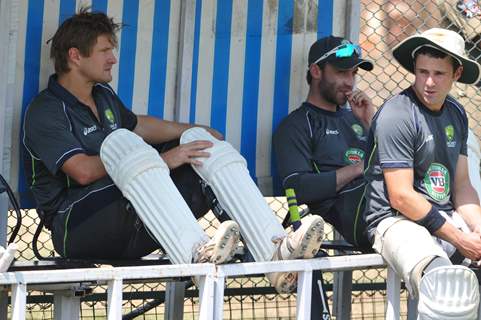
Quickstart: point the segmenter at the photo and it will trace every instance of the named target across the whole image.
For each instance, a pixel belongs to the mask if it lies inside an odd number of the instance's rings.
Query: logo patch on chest
[[[351,127],[355,133],[358,139],[360,139],[362,138],[364,134],[364,130],[362,126],[358,124],[353,124]]]
[[[107,108],[104,113],[106,119],[112,124],[115,122],[115,118],[113,113],[111,109],[109,108]]]
[[[356,148],[349,148],[345,153],[344,158],[344,162],[347,164],[356,164],[363,160],[365,154],[363,150]]]
[[[437,163],[432,163],[429,168],[425,174],[424,181],[425,186],[428,193],[434,200],[439,201],[443,201],[449,196],[450,192],[450,177],[448,169],[444,165]]]
[[[449,125],[445,127],[445,132],[447,144],[447,148],[448,147],[452,148],[456,146],[455,135],[454,127],[451,125]]]
[[[109,123],[110,128],[113,130],[117,129],[117,124],[115,121],[115,117],[111,109],[109,108],[107,108],[104,112],[105,117]]]

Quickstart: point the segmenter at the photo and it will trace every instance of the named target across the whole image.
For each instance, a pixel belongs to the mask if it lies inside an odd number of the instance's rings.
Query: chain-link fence
[[[360,42],[366,56],[374,62],[376,66],[372,73],[362,73],[359,83],[359,87],[367,92],[374,100],[375,105],[380,106],[384,100],[406,88],[412,83],[413,77],[396,62],[392,56],[392,48],[398,43],[412,34],[421,32],[433,27],[439,27],[451,29],[461,34],[466,40],[466,50],[471,59],[481,61],[481,44],[480,40],[481,28],[481,12],[479,1],[472,0],[361,0],[361,17]],[[481,127],[479,122],[481,115],[478,105],[481,101],[479,88],[481,84],[475,85],[454,84],[451,94],[461,102],[468,111],[470,126],[477,136],[481,137]]]
[[[225,294],[224,319],[296,319],[296,304],[295,295],[278,295],[264,277],[247,277],[241,278],[228,279]],[[384,315],[385,282],[385,270],[373,270],[355,271],[353,275],[354,283],[354,289],[352,301],[353,319],[382,319]],[[164,305],[157,302],[165,300],[165,282],[129,284],[124,286],[124,314],[135,314],[141,309],[149,310],[139,319],[164,319]],[[34,210],[26,210],[23,215],[22,227],[17,237],[18,251],[17,256],[19,260],[33,260],[32,239],[39,220]],[[104,319],[107,311],[106,300],[106,286],[97,286],[87,295],[83,299],[81,314],[81,319]],[[29,319],[53,319],[53,294],[31,291],[28,298],[29,302],[27,312]],[[186,292],[184,304],[184,319],[195,319],[199,311],[198,294],[196,287],[189,287]],[[37,243],[40,253],[44,256],[55,256],[48,231],[44,229],[40,235]],[[277,215],[281,222],[287,213],[287,204],[284,198],[266,198],[270,206]],[[199,221],[208,234],[213,234],[219,223],[212,213],[210,213]],[[327,285],[329,302],[332,310],[332,297],[333,273],[327,273],[323,275]],[[327,238],[333,239],[333,233],[331,229],[327,227]],[[16,220],[11,212],[9,221],[12,226]]]
[[[365,90],[378,107],[383,101],[410,85],[413,78],[394,61],[391,52],[392,47],[407,36],[437,26],[453,29],[460,33],[468,40],[467,47],[470,56],[475,59],[480,59],[481,54],[480,31],[481,33],[480,11],[476,11],[477,1],[439,0],[361,0],[361,18],[360,43],[364,51],[364,55],[375,63],[376,67],[371,73],[361,73],[358,85],[360,89]],[[262,277],[228,279],[224,309],[224,318],[229,319],[285,319],[296,318],[295,297],[291,295],[277,295]],[[385,307],[385,270],[354,271],[353,277],[354,289],[352,300],[352,319],[383,319]],[[152,301],[164,298],[165,283],[127,284],[124,289],[124,313],[128,313],[140,307],[150,303],[151,310],[144,315],[142,319],[162,319],[164,315],[164,305],[155,306]],[[479,138],[481,134],[481,126],[479,122],[481,115],[478,105],[481,101],[479,87],[455,84],[452,93],[465,107],[470,117],[470,126]],[[21,260],[33,260],[32,240],[38,221],[35,210],[28,210],[24,215],[23,225],[18,237],[19,250],[16,257]],[[82,306],[82,319],[106,318],[106,293],[104,287],[99,286],[89,295],[85,297]],[[30,292],[29,301],[28,317],[32,319],[53,319],[52,295],[38,292]],[[185,319],[194,319],[199,307],[195,288],[187,289],[185,301]],[[287,213],[287,206],[284,198],[268,198],[269,203],[281,221]],[[53,255],[53,249],[49,234],[45,229],[40,236],[38,244],[40,252],[44,255]],[[207,233],[212,234],[218,224],[213,215],[209,214],[200,221]],[[328,285],[332,285],[333,279],[332,274],[325,274]],[[406,314],[405,303],[402,303],[402,317]],[[11,213],[10,224],[14,225],[14,217]],[[332,293],[328,292],[328,297],[332,305]],[[405,292],[402,296],[405,302]]]

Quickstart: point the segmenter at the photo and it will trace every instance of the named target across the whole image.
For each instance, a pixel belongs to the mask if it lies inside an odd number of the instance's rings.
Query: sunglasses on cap
[[[327,58],[333,54],[335,54],[336,58],[341,58],[352,57],[355,52],[360,59],[361,57],[361,47],[358,45],[350,43],[346,43],[348,44],[343,44],[332,49],[326,53],[324,54],[311,64],[316,64]]]

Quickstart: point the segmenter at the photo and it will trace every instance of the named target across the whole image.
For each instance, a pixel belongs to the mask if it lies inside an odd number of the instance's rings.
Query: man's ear
[[[322,71],[318,64],[312,64],[309,69],[311,74],[312,78],[317,80],[321,80],[322,76]]]
[[[463,70],[463,66],[459,66],[455,72],[454,75],[454,80],[456,81],[461,77]]]
[[[68,52],[69,62],[74,64],[77,65],[78,65],[81,57],[79,50],[76,48],[73,47],[68,50]]]

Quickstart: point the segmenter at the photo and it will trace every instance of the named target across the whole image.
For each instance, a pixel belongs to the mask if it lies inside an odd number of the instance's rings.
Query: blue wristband
[[[430,210],[426,215],[426,216],[419,220],[415,221],[418,224],[425,227],[431,234],[433,234],[447,221],[433,205]]]

